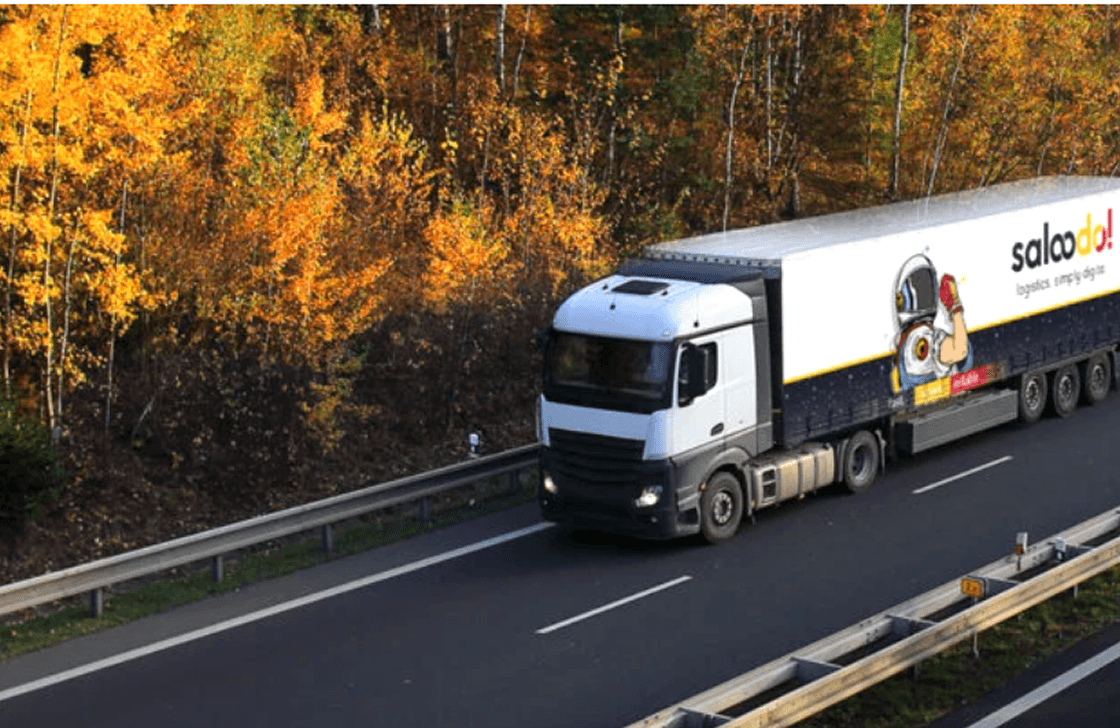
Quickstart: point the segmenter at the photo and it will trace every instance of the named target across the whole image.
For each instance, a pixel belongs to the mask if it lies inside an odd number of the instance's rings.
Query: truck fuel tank
[[[801,496],[836,481],[835,450],[828,444],[806,443],[793,450],[768,453],[748,465],[754,504],[759,507]]]

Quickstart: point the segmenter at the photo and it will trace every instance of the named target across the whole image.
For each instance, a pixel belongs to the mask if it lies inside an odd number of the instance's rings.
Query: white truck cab
[[[574,294],[558,309],[546,349],[545,386],[539,402],[540,439],[544,445],[543,509],[558,519],[647,535],[674,536],[701,531],[700,488],[710,471],[733,461],[739,468],[750,457],[770,447],[769,387],[768,348],[763,280],[759,274],[727,266],[683,266],[645,261],[630,265]],[[729,504],[740,512],[726,514],[737,519],[743,508],[742,500]],[[677,487],[688,480],[692,487]]]

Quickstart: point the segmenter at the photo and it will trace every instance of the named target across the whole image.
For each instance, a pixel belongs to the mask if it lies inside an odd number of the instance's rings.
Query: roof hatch
[[[660,281],[637,279],[632,279],[626,281],[612,289],[612,292],[646,296],[654,294],[668,288],[670,284],[664,281]]]

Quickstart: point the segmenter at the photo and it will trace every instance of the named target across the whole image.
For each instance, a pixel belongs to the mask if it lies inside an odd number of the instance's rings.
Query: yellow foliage
[[[477,211],[465,203],[461,202],[437,213],[425,230],[424,235],[431,256],[424,282],[425,299],[439,310],[445,310],[450,302],[462,302],[471,305],[511,297],[506,285],[512,271],[506,264],[510,249],[492,235],[487,224],[493,217],[493,209],[488,205]]]
[[[508,7],[500,37],[493,6],[31,6],[0,9],[0,247],[5,361],[38,369],[22,378],[64,388],[101,370],[114,341],[148,311],[154,332],[196,328],[290,362],[327,363],[352,338],[391,312],[547,306],[565,290],[650,240],[715,229],[728,180],[732,222],[746,223],[846,206],[881,195],[891,151],[893,80],[902,32],[898,6],[628,6],[617,13],[585,8]],[[1115,131],[1120,120],[1120,15],[1104,6],[915,6],[903,105],[901,169],[904,195],[923,194],[936,166],[936,189],[957,188],[1041,173],[1115,173],[1120,157]],[[730,135],[731,92],[737,87],[735,131]]]

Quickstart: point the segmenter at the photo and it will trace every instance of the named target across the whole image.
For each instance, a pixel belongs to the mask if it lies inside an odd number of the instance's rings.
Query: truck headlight
[[[646,486],[635,500],[635,505],[640,508],[647,508],[656,505],[660,500],[663,490],[662,486],[658,485]]]
[[[553,495],[558,494],[559,488],[549,473],[546,471],[543,473],[542,484],[545,491]]]

